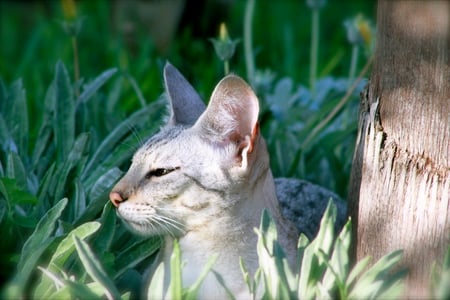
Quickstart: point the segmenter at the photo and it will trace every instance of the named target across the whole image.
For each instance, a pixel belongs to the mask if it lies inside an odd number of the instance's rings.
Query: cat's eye
[[[148,172],[145,176],[146,179],[150,179],[152,177],[160,177],[168,174],[180,168],[178,167],[174,168],[157,168],[152,170]]]

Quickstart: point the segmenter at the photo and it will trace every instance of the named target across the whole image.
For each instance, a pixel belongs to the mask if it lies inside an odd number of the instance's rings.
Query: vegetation
[[[165,111],[165,103],[160,99],[162,93],[161,70],[167,58],[185,74],[205,99],[224,72],[222,61],[216,57],[209,37],[196,37],[187,27],[179,32],[169,51],[162,55],[144,34],[139,35],[138,50],[127,48],[125,41],[111,31],[109,17],[110,5],[108,1],[79,1],[74,7],[71,1],[29,4],[33,13],[23,14],[24,6],[10,2],[0,2],[1,41],[0,60],[0,200],[0,226],[3,240],[0,264],[0,275],[5,285],[1,287],[3,298],[128,298],[137,296],[143,271],[153,260],[161,242],[159,238],[142,239],[129,234],[117,220],[107,196],[112,186],[128,167],[130,157],[143,140],[160,128]],[[371,16],[374,2],[325,3],[310,0],[303,4],[289,0],[277,5],[263,1],[236,2],[226,23],[231,37],[240,39],[234,55],[226,60],[230,69],[248,79],[257,91],[262,105],[261,128],[268,143],[275,175],[304,178],[328,187],[345,197],[356,130],[358,94],[364,84],[357,72],[363,70],[370,53],[373,29],[366,18],[352,16],[363,10]],[[343,298],[352,298],[359,288],[373,296],[386,292],[398,292],[398,278],[385,274],[399,258],[399,252],[392,253],[355,281],[365,261],[350,270],[348,248],[350,243],[349,224],[339,236],[332,234],[333,211],[331,207],[322,223],[321,233],[312,243],[301,237],[298,250],[304,260],[298,270],[283,269],[283,253],[275,252],[276,234],[268,216],[264,216],[259,231],[259,255],[270,258],[261,268],[258,278],[246,278],[251,289],[259,279],[266,285],[265,297],[272,298],[282,295],[297,295],[309,298],[338,295]],[[367,289],[379,280],[394,288],[385,290],[383,284]],[[349,8],[336,16],[336,6]],[[175,250],[174,269],[180,267]],[[311,35],[314,47],[307,48]],[[274,289],[268,282],[279,282]],[[275,18],[266,27],[268,17]],[[158,286],[157,276],[151,284]],[[242,24],[247,24],[241,37]]]

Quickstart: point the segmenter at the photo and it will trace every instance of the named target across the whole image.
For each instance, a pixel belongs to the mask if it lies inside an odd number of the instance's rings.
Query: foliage
[[[100,259],[116,280],[130,271],[130,262],[133,267],[151,256],[160,246],[159,238],[145,240],[131,237],[124,229],[117,226],[115,213],[111,208],[107,196],[111,187],[123,173],[119,167],[127,163],[132,153],[142,142],[136,135],[135,130],[147,135],[157,129],[164,105],[159,101],[155,101],[141,108],[127,118],[121,117],[117,112],[97,109],[102,106],[107,107],[119,97],[123,77],[115,79],[113,91],[101,94],[100,89],[118,72],[113,69],[105,71],[90,82],[83,85],[80,95],[76,97],[64,63],[58,62],[55,69],[55,76],[46,94],[44,104],[45,108],[37,139],[31,142],[29,138],[28,108],[22,83],[19,79],[8,88],[1,80],[0,135],[0,195],[1,225],[4,243],[2,250],[2,277],[7,278],[15,266],[16,270],[5,294],[7,298],[18,298],[27,295],[56,297],[62,293],[73,292],[77,295],[86,291],[87,273],[96,280],[92,288],[97,291],[99,286],[107,287],[111,297],[118,294],[104,275],[99,263],[91,258],[92,251],[103,254]],[[35,283],[38,265],[42,272],[39,286],[35,289]],[[82,265],[71,255],[76,246]],[[93,251],[82,240],[89,238]],[[94,264],[93,268],[85,267]]]
[[[406,274],[405,270],[393,271],[402,256],[402,251],[396,251],[386,255],[371,267],[367,268],[370,258],[368,257],[360,261],[352,269],[349,254],[349,249],[351,242],[351,221],[349,220],[337,237],[333,230],[336,217],[336,207],[330,202],[322,219],[319,232],[314,240],[310,242],[304,235],[300,236],[298,244],[298,265],[295,270],[290,270],[285,256],[281,247],[277,241],[276,225],[267,213],[263,214],[260,227],[258,231],[258,251],[260,268],[254,280],[257,282],[262,278],[264,293],[262,299],[394,299],[401,295],[403,278]]]

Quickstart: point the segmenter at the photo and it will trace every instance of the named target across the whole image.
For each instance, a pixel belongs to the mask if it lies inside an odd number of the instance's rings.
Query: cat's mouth
[[[172,217],[169,217],[162,214],[154,208],[147,206],[145,210],[133,210],[131,213],[122,203],[117,210],[118,215],[129,230],[139,235],[148,237],[158,235],[167,235],[175,237],[179,237],[185,235],[186,231],[185,225],[181,222]]]

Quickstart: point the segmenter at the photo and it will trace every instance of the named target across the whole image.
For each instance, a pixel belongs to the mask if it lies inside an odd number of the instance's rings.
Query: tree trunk
[[[350,202],[350,213],[354,222],[354,249],[357,261],[370,254],[375,260],[392,251],[399,249],[405,250],[402,265],[410,270],[406,283],[405,298],[430,298],[430,273],[433,262],[441,262],[450,243],[450,67],[450,1],[393,1],[379,0],[377,15],[377,44],[370,83],[361,98],[359,132],[354,156],[349,198]]]

